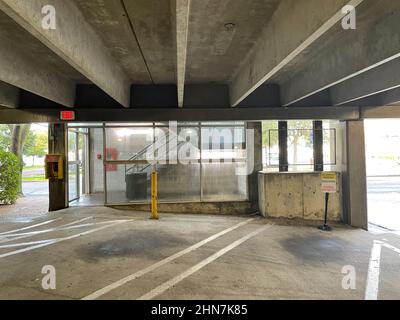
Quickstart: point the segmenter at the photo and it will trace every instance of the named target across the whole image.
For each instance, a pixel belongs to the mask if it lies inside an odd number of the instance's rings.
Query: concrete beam
[[[177,83],[178,105],[179,107],[183,107],[184,103],[184,99],[185,79],[186,71],[187,51],[189,22],[190,6],[191,0],[171,0],[172,10],[174,18],[173,25],[175,29],[176,51],[176,79]]]
[[[19,105],[18,104],[19,89],[13,86],[6,83],[0,81],[0,106],[3,107],[11,108],[15,108]]]
[[[113,122],[143,122],[166,121],[255,121],[270,120],[310,120],[314,119],[337,120],[355,120],[359,119],[359,107],[316,107],[306,108],[302,107],[290,108],[262,108],[258,107],[254,108],[249,107],[233,108],[228,107],[222,108],[166,108],[168,107],[158,108],[147,107],[145,108],[131,108],[127,110],[122,108],[88,109],[76,109],[76,122],[102,122],[106,121]],[[59,122],[59,109],[23,109],[14,109],[0,110],[0,120],[4,123],[56,122]]]
[[[357,30],[342,30],[339,26],[334,40],[328,45],[324,42],[325,46],[308,63],[303,66],[302,70],[285,83],[281,84],[281,97],[282,105],[288,106],[328,88],[358,76],[381,65],[383,71],[376,71],[375,76],[385,71],[386,75],[379,75],[383,77],[388,77],[388,70],[383,64],[400,57],[400,30],[397,25],[400,18],[400,8],[397,2],[386,0],[378,0],[374,2],[365,2],[357,12]],[[334,89],[337,95],[336,102],[343,103],[358,95],[369,95],[371,90],[379,90],[379,86],[373,88],[372,83],[365,87],[359,86],[355,78],[350,88],[351,92],[345,95]],[[390,82],[397,81],[395,77],[391,79],[387,79],[384,84],[390,86]],[[348,85],[344,83],[345,90],[348,90]],[[362,79],[369,79],[367,75]]]
[[[108,52],[107,48],[103,45],[99,37],[86,21],[82,14],[72,1],[54,0],[0,0],[0,9],[4,12],[69,64],[103,90],[109,95],[124,106],[128,108],[130,100],[130,80],[121,70]],[[42,13],[42,8],[47,5],[54,5],[56,16],[56,30],[47,30],[42,27],[42,21],[44,17]]]
[[[19,44],[12,40],[0,35],[0,80],[13,86],[29,91],[53,101],[66,106],[73,106],[75,98],[75,83],[49,68],[46,62],[29,55],[29,52],[24,52],[24,48]],[[15,98],[11,98],[11,104],[15,103]],[[7,92],[14,91],[8,87]],[[15,92],[10,94],[15,94]]]
[[[322,5],[320,0],[283,0],[267,26],[261,33],[259,41],[245,59],[243,63],[236,73],[231,84],[231,102],[232,106],[236,106],[260,86],[285,67],[340,21],[344,16],[341,9],[346,5],[352,5],[356,7],[364,0],[326,0]]]
[[[343,186],[344,218],[345,222],[351,225],[351,226],[368,230],[368,217],[367,194],[366,161],[365,145],[364,124],[363,120],[357,121],[347,121],[345,131],[346,129],[346,167],[343,173]]]
[[[350,102],[368,97],[373,95],[382,93],[400,87],[400,59],[396,59],[386,63],[341,83],[330,88],[332,103],[336,106],[350,103]]]
[[[361,108],[360,113],[360,118],[365,119],[396,119],[400,118],[400,106],[381,106],[379,107],[367,107]]]

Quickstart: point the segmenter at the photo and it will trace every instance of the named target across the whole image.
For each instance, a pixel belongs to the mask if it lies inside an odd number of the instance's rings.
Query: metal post
[[[279,171],[282,172],[287,172],[288,170],[288,140],[287,142],[288,136],[288,126],[287,121],[279,121],[278,124],[279,146]]]
[[[325,193],[325,212],[324,221],[324,225],[319,227],[320,230],[325,231],[330,231],[333,229],[329,226],[328,225],[328,209],[329,197],[329,193]]]
[[[314,171],[315,171],[319,172],[324,171],[323,158],[323,122],[321,121],[313,121],[313,149],[314,167]]]
[[[157,199],[158,201],[157,192],[157,171],[153,171],[151,175],[151,201],[151,219],[159,220],[157,219],[159,219],[157,207]]]

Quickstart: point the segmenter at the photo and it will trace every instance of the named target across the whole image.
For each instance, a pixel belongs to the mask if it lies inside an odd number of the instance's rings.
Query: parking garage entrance
[[[368,210],[369,222],[372,227],[376,226],[395,231],[400,231],[400,128],[400,120],[392,119],[388,120],[384,119],[373,119],[369,120],[365,120],[366,149],[367,178],[368,186]]]
[[[158,198],[160,203],[209,202],[248,201],[248,173],[252,171],[252,161],[248,157],[247,142],[252,136],[246,128],[246,122],[167,122],[163,123],[118,123],[72,124],[68,126],[68,194],[70,206],[148,204],[151,200],[151,172],[158,172]]]

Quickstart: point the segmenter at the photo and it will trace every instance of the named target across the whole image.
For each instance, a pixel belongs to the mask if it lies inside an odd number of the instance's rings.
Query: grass
[[[22,180],[24,182],[41,182],[45,181],[45,179],[44,175],[36,175],[38,176],[23,177]]]
[[[44,166],[42,165],[36,165],[34,166],[25,166],[24,165],[23,170],[40,169],[44,168]]]

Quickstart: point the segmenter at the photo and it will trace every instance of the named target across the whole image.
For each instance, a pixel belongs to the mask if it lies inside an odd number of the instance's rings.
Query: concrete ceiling
[[[261,31],[268,23],[271,17],[279,4],[280,0],[192,0],[191,3],[189,25],[188,56],[186,75],[186,79],[187,83],[215,82],[226,83],[230,81],[238,67],[257,41]]]
[[[10,41],[22,51],[32,62],[39,61],[44,62],[53,72],[61,74],[66,77],[77,83],[89,83],[87,79],[48,48],[20,26],[13,20],[0,10],[0,38]]]
[[[141,84],[153,83],[157,84],[168,83],[173,83],[175,79],[174,71],[175,69],[173,44],[172,40],[173,34],[169,1],[149,0],[111,0],[107,1],[101,0],[73,0],[82,12],[85,18],[98,34],[103,41],[105,45],[133,82]]]
[[[24,1],[0,0],[0,40],[3,46],[9,44],[13,46],[6,54],[0,55],[1,63],[9,62],[13,49],[22,64],[6,71],[16,73],[9,77],[0,74],[0,81],[66,106],[72,106],[84,89],[78,84],[93,84],[101,95],[96,98],[107,97],[119,107],[130,107],[135,98],[143,106],[150,95],[162,101],[164,94],[168,101],[161,102],[162,106],[184,106],[189,101],[196,106],[207,105],[200,97],[219,95],[210,105],[245,106],[251,101],[256,101],[255,106],[293,106],[299,104],[310,106],[315,104],[340,105],[366,98],[379,93],[379,99],[369,99],[368,105],[380,100],[388,104],[400,101],[400,72],[400,31],[396,22],[400,16],[400,2],[390,0],[325,0],[322,5],[321,0],[68,0],[36,0]],[[42,31],[40,9],[45,4],[53,4],[57,9],[58,28],[54,31]],[[357,8],[357,30],[343,30],[340,23],[343,16],[341,9],[349,3]],[[145,89],[141,85],[168,85],[154,91]],[[371,86],[370,81],[376,76],[381,85]],[[55,82],[53,90],[40,90],[48,87]],[[144,90],[136,98],[134,90]],[[83,96],[84,101],[90,101],[91,97]],[[344,92],[346,87],[351,88],[351,93]],[[32,64],[36,67],[24,70]],[[28,80],[36,84],[29,86]]]

